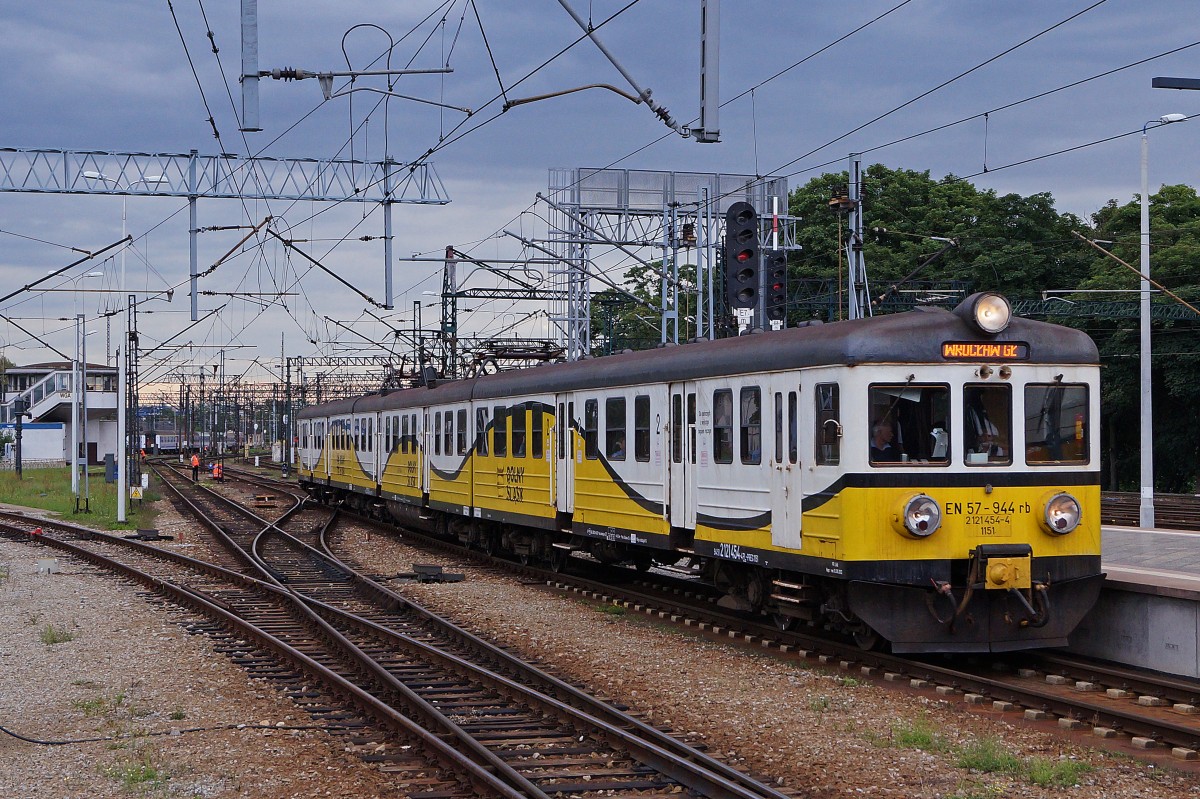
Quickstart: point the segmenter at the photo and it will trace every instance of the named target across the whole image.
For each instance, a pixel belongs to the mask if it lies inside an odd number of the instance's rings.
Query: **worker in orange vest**
[[[212,474],[214,481],[223,482],[223,468],[221,462],[217,461],[213,466]]]
[[[200,466],[200,458],[198,453],[193,453],[191,460],[192,474],[193,482],[198,482],[198,478]]]

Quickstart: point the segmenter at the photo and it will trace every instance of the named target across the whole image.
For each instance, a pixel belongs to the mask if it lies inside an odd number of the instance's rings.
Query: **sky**
[[[844,170],[848,153],[861,152],[866,163],[968,178],[982,190],[1053,195],[1057,208],[1086,218],[1111,199],[1126,203],[1140,192],[1140,132],[1166,113],[1200,114],[1200,92],[1151,89],[1155,76],[1200,77],[1200,25],[1190,0],[866,0],[853,4],[798,0],[726,0],[720,8],[720,143],[702,144],[671,131],[650,110],[606,89],[592,88],[501,110],[502,103],[601,83],[634,93],[624,76],[579,29],[562,3],[593,23],[597,36],[629,75],[685,126],[699,115],[700,0],[406,0],[402,2],[258,0],[260,68],[294,67],[314,71],[378,70],[391,69],[453,69],[452,73],[399,76],[387,103],[384,77],[359,76],[352,94],[325,101],[316,81],[260,81],[262,132],[239,133],[240,26],[237,1],[64,0],[36,3],[0,1],[0,148],[151,153],[251,154],[300,159],[354,158],[409,163],[427,156],[452,202],[394,206],[394,310],[383,311],[268,238],[252,240],[201,281],[200,311],[222,309],[194,326],[189,317],[187,211],[182,198],[0,193],[0,297],[120,239],[123,203],[133,244],[125,253],[127,286],[144,298],[137,320],[143,350],[170,342],[142,364],[143,374],[165,383],[225,359],[226,375],[261,381],[278,377],[280,356],[385,355],[397,350],[392,328],[411,329],[417,301],[425,328],[437,324],[441,265],[402,258],[439,256],[448,244],[481,259],[521,259],[522,248],[504,229],[533,238],[545,235],[546,206],[536,202],[552,168],[601,167],[644,170],[784,175],[791,189],[826,171]],[[383,218],[378,206],[200,199],[198,226],[227,228],[198,236],[201,271],[218,261],[263,217],[365,295],[384,298]],[[56,359],[75,346],[72,317],[85,313],[89,361],[114,363],[120,317],[102,316],[118,302],[121,258],[114,250],[0,304],[0,351],[18,365]],[[1200,182],[1194,156],[1199,128],[1191,120],[1149,131],[1150,185]],[[487,335],[506,327],[535,337],[554,334],[533,305],[471,301],[459,320],[464,335]],[[497,285],[482,273],[469,278],[471,286]]]

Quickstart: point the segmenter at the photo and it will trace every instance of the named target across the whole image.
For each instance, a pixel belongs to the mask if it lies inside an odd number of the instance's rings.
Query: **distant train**
[[[187,435],[159,433],[151,436],[144,434],[140,436],[140,446],[148,452],[160,454],[175,454],[183,450],[190,451],[194,448],[205,450],[209,449],[212,438],[211,434],[198,432],[193,434],[190,439]],[[227,450],[236,449],[242,446],[242,437],[235,431],[228,431],[225,436],[225,446]],[[147,447],[148,441],[152,448]]]
[[[887,641],[896,652],[1000,651],[1063,645],[1100,591],[1099,372],[1097,347],[1075,329],[1015,317],[1003,296],[981,292],[952,311],[932,309],[630,353],[374,394],[305,408],[299,415],[299,477],[311,496],[444,534],[483,548],[562,568],[572,551],[644,568],[691,559],[724,594],[722,606],[770,615],[783,627],[801,620],[852,635],[865,648]]]

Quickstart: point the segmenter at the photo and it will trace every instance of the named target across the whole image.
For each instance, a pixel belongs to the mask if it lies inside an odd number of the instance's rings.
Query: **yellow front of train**
[[[940,361],[896,371],[881,367],[864,379],[870,419],[861,478],[848,480],[839,497],[841,535],[835,547],[845,577],[848,611],[890,642],[894,651],[1000,651],[1061,645],[1097,599],[1104,576],[1100,573],[1099,406],[1098,365],[1085,363],[1054,363],[1054,348],[1020,340],[987,340],[1009,328],[1011,306],[1000,295],[984,294],[968,299],[957,311],[982,333],[977,340],[942,340]]]

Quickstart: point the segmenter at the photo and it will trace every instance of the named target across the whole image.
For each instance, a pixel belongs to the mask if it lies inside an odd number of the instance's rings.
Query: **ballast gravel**
[[[346,535],[343,547],[381,576],[411,571],[413,563],[438,563],[467,575],[463,582],[425,585],[393,583],[395,589],[503,646],[539,660],[560,676],[639,712],[658,725],[798,797],[835,797],[1191,797],[1200,796],[1200,781],[1194,773],[1093,749],[1080,735],[1069,740],[995,713],[972,710],[959,699],[915,693],[781,655],[710,638],[633,612],[624,612],[411,548],[390,536],[360,530]],[[251,679],[200,635],[190,635],[180,623],[188,617],[163,606],[134,587],[40,547],[0,539],[0,728],[40,741],[81,741],[52,747],[0,733],[0,796],[57,799],[128,797],[184,797],[188,799],[406,796],[394,777],[344,751],[345,741],[318,730],[292,730],[314,722],[269,683]],[[157,524],[164,533],[184,532],[184,541],[163,545],[201,557],[203,533],[165,506]],[[965,768],[964,756],[982,751],[1010,772]],[[1066,784],[1038,785],[1046,774],[1071,777]]]

